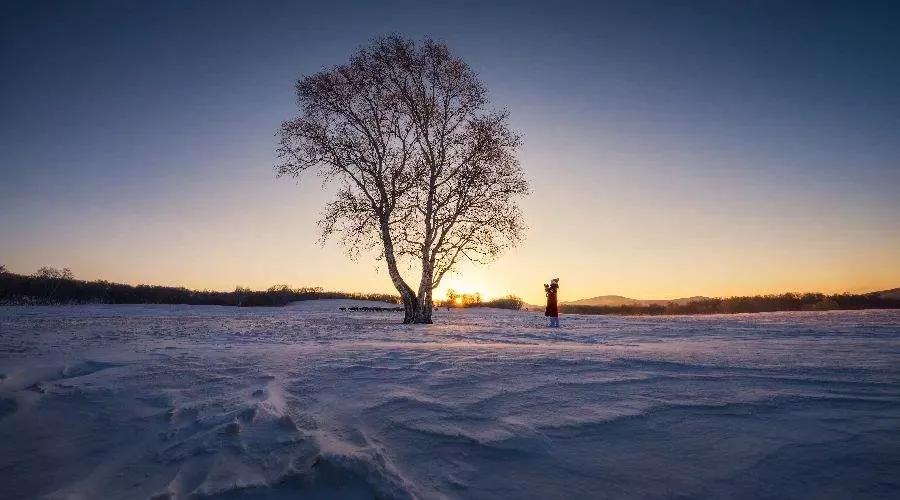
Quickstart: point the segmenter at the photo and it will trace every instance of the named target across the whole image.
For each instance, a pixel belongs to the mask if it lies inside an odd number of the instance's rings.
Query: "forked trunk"
[[[431,324],[432,320],[431,316],[432,308],[430,303],[424,304],[415,297],[411,297],[410,301],[404,298],[404,324]]]
[[[422,273],[418,293],[408,304],[404,299],[404,306],[406,314],[404,319],[404,323],[408,323],[431,324],[433,307],[432,298],[432,285],[433,265],[427,258],[423,257],[422,262]]]
[[[381,231],[382,241],[384,245],[384,254],[389,274],[394,285],[400,294],[403,302],[404,310],[404,324],[428,324],[432,323],[431,316],[431,298],[429,292],[427,306],[419,300],[414,291],[403,279],[399,271],[397,264],[387,219],[383,218],[381,224]]]

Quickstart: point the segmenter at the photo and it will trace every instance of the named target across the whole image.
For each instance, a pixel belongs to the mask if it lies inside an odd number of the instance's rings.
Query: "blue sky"
[[[295,114],[293,83],[298,77],[347,60],[355,47],[388,32],[444,40],[482,76],[495,105],[510,108],[513,126],[526,137],[521,161],[535,189],[525,206],[531,228],[526,244],[487,268],[464,267],[450,283],[455,287],[540,298],[542,281],[559,274],[569,299],[610,292],[647,298],[799,290],[858,290],[900,286],[900,10],[893,2],[662,2],[444,3],[150,2],[20,2],[0,5],[0,96],[0,261],[15,271],[29,272],[41,265],[70,266],[80,277],[228,289],[240,284],[258,288],[280,283],[363,290],[390,290],[385,272],[368,261],[349,262],[336,245],[317,246],[315,220],[329,193],[313,175],[296,184],[272,175],[274,134],[280,122]]]

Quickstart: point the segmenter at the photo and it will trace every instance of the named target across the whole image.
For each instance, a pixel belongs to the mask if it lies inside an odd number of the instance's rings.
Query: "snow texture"
[[[201,306],[0,307],[0,496],[7,498],[536,498],[900,498],[900,312],[872,311],[677,317],[563,316],[561,329],[547,330],[541,314],[483,309],[437,311],[435,325],[400,325],[397,313],[338,311],[349,301],[310,301],[283,308],[237,308]]]

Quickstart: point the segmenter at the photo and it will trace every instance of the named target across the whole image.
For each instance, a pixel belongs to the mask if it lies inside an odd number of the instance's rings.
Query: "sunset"
[[[0,492],[14,498],[897,498],[900,431],[900,7],[890,2],[440,2],[10,1],[0,4],[0,96]]]
[[[279,283],[357,291],[392,291],[390,279],[367,259],[349,262],[336,242],[318,246],[315,222],[334,185],[324,190],[313,175],[295,184],[271,176],[275,128],[292,114],[294,79],[342,60],[372,37],[391,32],[442,39],[473,67],[489,90],[492,105],[510,109],[510,125],[525,138],[520,160],[534,193],[522,203],[529,229],[524,244],[489,266],[460,270],[459,278],[538,302],[542,297],[538,281],[554,273],[568,276],[567,296],[573,299],[604,293],[650,298],[805,291],[864,292],[894,288],[900,283],[899,170],[895,49],[894,19],[873,8],[856,10],[850,5],[729,7],[656,5],[652,10],[613,5],[560,8],[407,5],[401,17],[375,6],[231,5],[213,10],[205,3],[133,4],[129,7],[73,3],[44,8],[28,1],[4,6],[5,111],[0,255],[10,270],[26,273],[45,265],[71,268],[79,278],[228,290],[240,285],[260,289]]]

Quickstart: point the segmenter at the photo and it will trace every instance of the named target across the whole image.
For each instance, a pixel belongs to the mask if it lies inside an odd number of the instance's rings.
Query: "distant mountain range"
[[[570,305],[597,306],[606,306],[610,307],[625,306],[636,306],[665,305],[671,303],[682,305],[690,302],[708,299],[708,297],[700,296],[672,299],[659,299],[655,300],[649,299],[634,299],[622,296],[614,295],[604,295],[590,298],[567,302],[563,302],[563,304]]]
[[[578,300],[561,302],[562,305],[588,306],[603,306],[607,307],[630,306],[639,306],[660,305],[665,306],[671,302],[681,305],[694,301],[708,299],[708,297],[700,296],[672,299],[635,299],[617,295],[605,295]],[[539,304],[526,304],[525,309],[542,309],[546,306]]]
[[[672,299],[635,299],[617,295],[604,295],[579,300],[564,302],[561,304],[571,305],[616,307],[621,306],[641,306],[660,305],[664,306],[670,303],[681,305],[696,301],[710,299],[710,297],[700,296],[696,296]],[[900,300],[900,288],[896,288],[877,292],[881,297]]]

